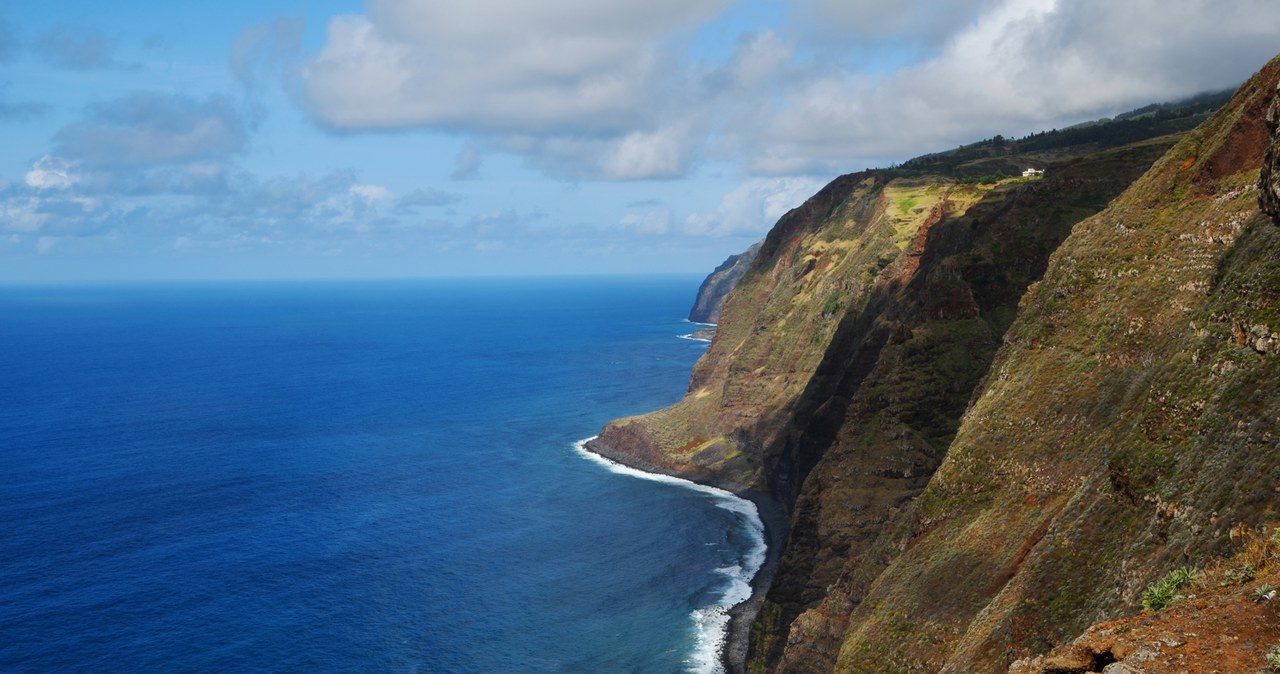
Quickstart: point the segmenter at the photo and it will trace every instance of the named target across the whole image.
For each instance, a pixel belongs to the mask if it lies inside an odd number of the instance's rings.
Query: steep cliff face
[[[1053,256],[1044,279],[1030,288],[985,380],[927,488],[884,525],[863,554],[850,558],[832,592],[844,603],[826,612],[841,619],[836,671],[1004,672],[1013,660],[1064,641],[1095,621],[1132,611],[1143,587],[1176,565],[1199,565],[1226,548],[1231,526],[1258,526],[1275,519],[1280,475],[1280,335],[1280,231],[1257,209],[1259,172],[1270,136],[1264,122],[1280,79],[1280,62],[1272,62],[1208,122],[1185,138],[1103,212],[1079,224]]]
[[[936,224],[892,267],[894,281],[880,286],[863,309],[846,315],[788,424],[782,440],[767,455],[773,492],[795,502],[791,533],[756,631],[756,668],[775,667],[781,671],[829,671],[834,666],[850,610],[889,557],[883,552],[867,556],[881,531],[894,521],[902,507],[923,490],[946,453],[973,392],[983,378],[1029,284],[1041,277],[1051,254],[1082,218],[1094,213],[1140,176],[1174,141],[1162,138],[1052,166],[1044,180],[1009,183],[990,192],[961,217],[947,218]]]
[[[841,176],[779,221],[762,244],[758,255],[726,303],[712,344],[693,370],[689,390],[681,402],[664,410],[608,423],[591,448],[638,466],[650,467],[739,490],[769,490],[764,468],[767,449],[776,445],[797,400],[823,358],[843,315],[861,310],[881,289],[904,283],[918,265],[919,249],[929,228],[947,216],[962,214],[995,186],[957,183],[947,178],[897,178],[872,172]]]
[[[718,323],[726,296],[738,283],[744,275],[760,249],[761,243],[756,243],[741,253],[730,256],[704,279],[696,295],[694,304],[690,311],[688,318],[691,322],[702,323]]]

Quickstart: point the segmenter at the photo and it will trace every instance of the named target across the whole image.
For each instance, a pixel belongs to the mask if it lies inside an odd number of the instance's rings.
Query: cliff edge
[[[762,243],[756,243],[741,253],[729,256],[723,263],[715,268],[704,280],[700,286],[688,317],[691,322],[709,324],[718,323],[727,295],[738,283],[744,275],[760,249]]]

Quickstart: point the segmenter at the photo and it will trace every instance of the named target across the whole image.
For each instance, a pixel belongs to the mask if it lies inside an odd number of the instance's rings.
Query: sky
[[[323,278],[702,273],[761,238],[778,218],[836,176],[995,136],[1021,136],[1240,83],[1280,50],[1280,3],[1273,0],[790,0],[313,0],[223,0],[217,3],[0,0],[0,283],[84,280]]]

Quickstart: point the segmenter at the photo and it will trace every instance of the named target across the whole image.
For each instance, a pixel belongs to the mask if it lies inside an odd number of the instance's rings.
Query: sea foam
[[[693,611],[691,615],[696,631],[695,649],[685,661],[691,674],[724,674],[725,668],[721,657],[728,634],[729,610],[750,598],[752,593],[751,582],[765,562],[767,555],[764,527],[756,504],[726,490],[663,474],[648,472],[624,465],[588,450],[585,445],[599,436],[593,436],[573,443],[575,450],[583,457],[602,466],[612,472],[637,478],[679,486],[706,494],[714,499],[717,506],[736,515],[750,535],[750,548],[739,558],[739,564],[716,569],[728,581],[728,586],[716,603]]]

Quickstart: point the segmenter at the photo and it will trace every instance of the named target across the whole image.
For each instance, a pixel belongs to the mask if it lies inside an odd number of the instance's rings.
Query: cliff
[[[649,414],[610,422],[591,445],[594,450],[643,467],[654,468],[738,491],[774,489],[765,473],[768,453],[778,442],[796,403],[818,367],[845,316],[868,305],[882,288],[899,284],[915,269],[927,230],[946,216],[959,216],[997,185],[963,184],[946,177],[906,178],[868,172],[839,177],[800,206],[782,217],[762,243],[758,254],[724,305],[720,323],[708,351],[694,367],[688,392],[678,404]]]
[[[694,304],[688,316],[689,321],[697,323],[718,323],[726,297],[742,278],[759,251],[761,244],[757,242],[741,253],[730,256],[710,274],[705,278],[696,295]]]
[[[1280,321],[1280,235],[1258,211],[1256,188],[1267,139],[1264,119],[1280,77],[1280,63],[1273,61],[1212,118],[1181,141],[1104,211],[1076,225],[1040,280],[1023,298],[1018,315],[930,485],[881,530],[865,555],[850,559],[837,595],[848,600],[835,671],[1004,672],[1013,660],[1069,639],[1095,621],[1133,612],[1144,587],[1176,566],[1200,566],[1225,549],[1232,526],[1258,527],[1273,521],[1279,475],[1280,369],[1273,332]]]
[[[717,335],[694,370],[686,397],[670,408],[609,423],[593,447],[621,460],[746,492],[768,493],[788,511],[791,523],[777,571],[752,631],[751,670],[780,672],[1004,672],[1014,662],[1068,641],[1096,622],[1136,612],[1143,589],[1176,566],[1202,567],[1231,549],[1229,532],[1274,526],[1280,471],[1280,231],[1258,205],[1274,204],[1273,145],[1280,63],[1272,62],[1195,131],[1100,150],[1098,146],[1056,147],[1044,179],[980,182],[918,171],[872,171],[840,177],[778,222],[725,305]]]

